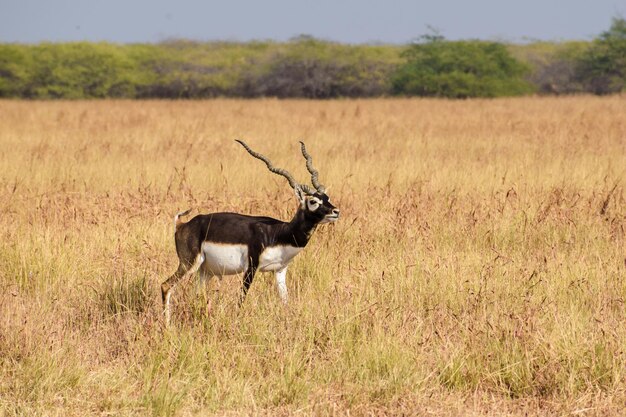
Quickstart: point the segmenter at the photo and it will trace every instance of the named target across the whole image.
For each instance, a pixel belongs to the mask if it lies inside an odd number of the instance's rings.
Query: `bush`
[[[583,87],[576,75],[578,61],[585,52],[589,46],[589,42],[575,41],[554,43],[550,42],[539,42],[523,45],[510,45],[509,49],[514,57],[526,63],[532,68],[526,78],[540,94],[567,94],[583,92]]]
[[[388,94],[390,90],[390,77],[398,65],[399,48],[391,46],[347,45],[322,41],[309,37],[300,37],[288,43],[258,42],[239,43],[229,42],[202,43],[180,40],[169,41],[156,45],[146,44],[124,45],[81,43],[26,45],[0,45],[0,97],[47,98],[89,98],[112,97],[154,98],[204,98],[220,96],[253,97],[265,96],[321,98],[376,96]]]
[[[586,90],[598,94],[608,94],[623,91],[626,87],[626,20],[622,18],[614,18],[611,26],[609,30],[601,34],[593,43],[584,56],[580,59],[577,74],[578,78],[584,85]]]
[[[237,44],[231,43],[204,44],[187,41],[171,41],[156,45],[136,45],[128,51],[142,74],[142,80],[137,87],[137,98],[204,98],[227,95],[229,90],[235,87],[240,71],[240,67],[254,52],[253,48],[241,47]]]
[[[134,78],[135,66],[125,55],[120,47],[104,43],[99,44],[81,43],[69,43],[67,44],[43,44],[28,48],[31,55],[27,78],[23,93],[24,97],[39,98],[93,98],[116,97],[134,97]]]
[[[267,96],[288,97],[323,98],[377,96],[389,93],[389,79],[396,66],[387,58],[380,59],[382,50],[391,48],[368,46],[350,46],[317,40],[309,37],[299,37],[292,41],[287,47],[275,54],[263,65],[242,77],[239,90],[240,95],[248,97]]]
[[[531,92],[532,88],[522,77],[528,71],[527,67],[512,57],[504,45],[494,42],[472,41],[447,41],[439,36],[423,36],[421,42],[412,45],[402,54],[407,61],[397,72],[393,78],[393,93],[398,94],[458,98],[512,96]]]
[[[104,43],[45,43],[37,45],[0,44],[0,97],[41,98],[100,98],[104,97],[161,98],[258,97],[265,96],[319,98],[352,97],[375,97],[395,94],[448,97],[491,97],[516,95],[537,91],[549,94],[588,92],[603,94],[622,91],[626,85],[626,24],[623,19],[615,19],[610,29],[593,42],[536,43],[527,45],[505,45],[493,42],[467,41],[450,42],[438,36],[423,36],[421,41],[405,49],[388,45],[349,45],[323,41],[309,37],[299,37],[287,43],[263,42],[212,42],[206,43],[177,40],[154,44],[119,45]]]
[[[27,88],[29,75],[28,71],[32,66],[32,62],[30,62],[30,56],[26,52],[24,48],[14,45],[4,45],[0,44],[0,97],[9,97],[24,96]]]

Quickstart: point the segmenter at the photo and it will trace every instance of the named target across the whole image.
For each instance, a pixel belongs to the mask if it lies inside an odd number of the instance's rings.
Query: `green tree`
[[[44,43],[31,48],[32,58],[28,84],[24,93],[25,97],[48,98],[93,98],[116,97],[132,97],[134,93],[133,78],[134,65],[126,57],[121,47],[104,43],[99,44],[83,43],[54,44]]]
[[[14,97],[23,95],[28,83],[29,76],[29,70],[32,66],[32,60],[24,47],[10,44],[0,44],[0,97]]]
[[[622,17],[613,19],[612,24],[609,30],[602,33],[594,42],[585,55],[581,58],[577,73],[579,78],[585,86],[586,90],[598,94],[608,94],[623,91],[626,87],[626,20]]]
[[[531,86],[522,78],[529,68],[512,57],[504,45],[495,42],[473,41],[448,41],[438,34],[421,36],[421,41],[412,45],[403,53],[406,63],[399,68],[392,79],[393,93],[398,94],[457,98],[510,96],[523,94],[532,91]]]

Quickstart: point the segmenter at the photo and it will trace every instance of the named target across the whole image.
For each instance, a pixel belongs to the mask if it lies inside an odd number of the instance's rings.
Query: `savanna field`
[[[0,416],[45,415],[469,415],[624,415],[626,403],[626,98],[618,96],[466,100],[390,99],[323,101],[276,100],[0,102]],[[271,173],[233,141],[238,137],[304,182],[309,179],[297,142],[304,139],[332,202],[342,210],[339,222],[319,227],[306,249],[290,265],[287,280],[291,302],[283,307],[271,273],[258,273],[242,308],[236,307],[242,277],[225,278],[221,286],[186,283],[173,295],[172,329],[164,329],[159,285],[177,268],[172,219],[175,213],[192,207],[194,214],[229,210],[290,220],[298,204],[285,179]]]

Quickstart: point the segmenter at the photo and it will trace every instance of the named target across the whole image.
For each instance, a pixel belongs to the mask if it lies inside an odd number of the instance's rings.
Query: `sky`
[[[626,0],[433,0],[429,1],[391,0],[382,1],[366,0],[264,0],[254,1],[232,0],[168,0],[0,0],[0,42],[36,43],[46,41],[56,42],[75,41],[103,41],[121,43],[157,42],[174,39],[186,39],[202,41],[223,40],[232,41],[267,40],[283,41],[304,34],[327,40],[349,43],[372,43],[405,44],[434,28],[448,39],[477,39],[522,42],[537,40],[555,41],[572,40],[589,40],[610,27],[612,17],[626,16]]]

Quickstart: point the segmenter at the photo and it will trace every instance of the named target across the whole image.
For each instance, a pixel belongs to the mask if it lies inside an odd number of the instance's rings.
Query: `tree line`
[[[34,45],[0,44],[0,97],[40,99],[121,98],[298,97],[311,98],[402,96],[425,96],[459,98],[512,96],[535,93],[546,94],[562,94],[581,93],[608,94],[622,92],[626,87],[626,19],[614,18],[611,27],[590,42],[538,42],[522,45],[476,40],[450,41],[435,33],[422,36],[409,46],[371,45],[347,45],[301,36],[284,43],[268,42],[199,42],[176,40],[157,44],[61,43],[45,43]]]

